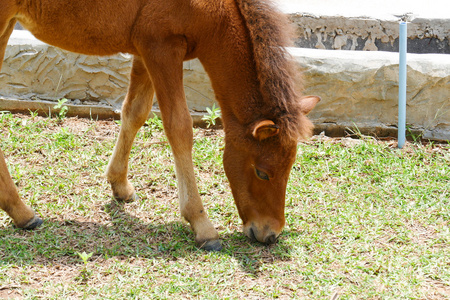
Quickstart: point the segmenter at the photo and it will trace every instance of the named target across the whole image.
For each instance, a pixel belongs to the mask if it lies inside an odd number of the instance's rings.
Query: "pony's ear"
[[[279,128],[273,121],[269,120],[262,120],[257,123],[254,127],[253,131],[252,132],[253,137],[259,141],[261,141],[270,137],[277,135],[279,132]]]
[[[304,96],[299,99],[301,110],[305,115],[306,115],[310,113],[310,112],[316,105],[321,99],[319,96]]]

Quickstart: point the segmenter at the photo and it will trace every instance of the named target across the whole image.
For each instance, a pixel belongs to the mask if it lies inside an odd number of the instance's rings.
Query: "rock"
[[[322,131],[334,127],[344,128],[358,126],[363,133],[371,132],[380,135],[387,131],[396,131],[398,111],[398,54],[386,52],[340,51],[303,49],[296,48],[291,51],[305,73],[305,94],[315,94],[321,96],[322,100],[309,116]],[[450,56],[439,54],[407,54],[407,107],[406,120],[410,127],[423,133],[424,138],[444,140],[450,140]]]

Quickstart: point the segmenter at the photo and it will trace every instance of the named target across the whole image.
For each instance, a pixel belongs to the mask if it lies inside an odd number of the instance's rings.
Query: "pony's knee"
[[[121,115],[122,121],[122,126],[130,127],[130,129],[137,129],[141,127],[145,122],[148,118],[151,110],[152,104],[152,100],[144,99],[133,99],[124,102]]]
[[[169,117],[163,118],[164,128],[166,134],[172,147],[183,147],[192,148],[193,132],[193,124],[192,119],[188,113],[188,115],[178,114],[174,114]]]

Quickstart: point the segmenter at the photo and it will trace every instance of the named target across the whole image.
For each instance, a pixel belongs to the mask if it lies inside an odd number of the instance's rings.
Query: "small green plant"
[[[150,127],[155,130],[162,131],[164,130],[163,123],[161,119],[155,114],[154,117],[148,119],[144,124]]]
[[[77,254],[82,260],[86,268],[87,264],[88,261],[90,257],[91,258],[93,254],[91,251],[91,253],[87,253],[83,251],[83,253],[77,252]]]
[[[38,115],[38,111],[33,111],[29,109],[30,117],[31,115],[32,119],[36,118]]]
[[[215,107],[215,104],[213,104],[212,108],[207,107],[206,110],[207,110],[207,114],[202,117],[202,120],[206,122],[207,126],[207,128],[210,128],[212,126],[216,125],[216,120],[221,117],[221,111],[219,107]]]
[[[78,252],[76,252],[77,254],[82,260],[84,264],[84,265],[80,273],[80,279],[85,282],[86,281],[87,281],[90,276],[91,276],[92,272],[88,270],[88,266],[87,266],[89,258],[91,258],[93,254],[91,251],[91,253],[87,253],[83,251],[82,253]]]
[[[420,142],[422,139],[422,133],[414,132],[410,126],[406,126],[406,129],[408,133],[407,136],[410,136],[408,137],[412,138],[414,143],[420,143]]]
[[[65,98],[61,98],[63,99],[58,100],[58,104],[53,107],[54,109],[58,109],[60,111],[56,114],[58,121],[62,121],[65,118],[69,108],[68,107],[68,106],[63,104],[69,100]]]
[[[152,118],[147,119],[145,123],[144,134],[144,138],[150,138],[156,134],[154,133],[161,132],[164,130],[164,129],[162,120],[155,114],[154,115]]]

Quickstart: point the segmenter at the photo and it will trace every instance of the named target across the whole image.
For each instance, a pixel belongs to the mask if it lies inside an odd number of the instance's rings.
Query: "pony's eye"
[[[258,178],[262,180],[267,180],[268,182],[269,178],[268,174],[262,171],[257,169],[256,167],[255,169],[255,173]]]

